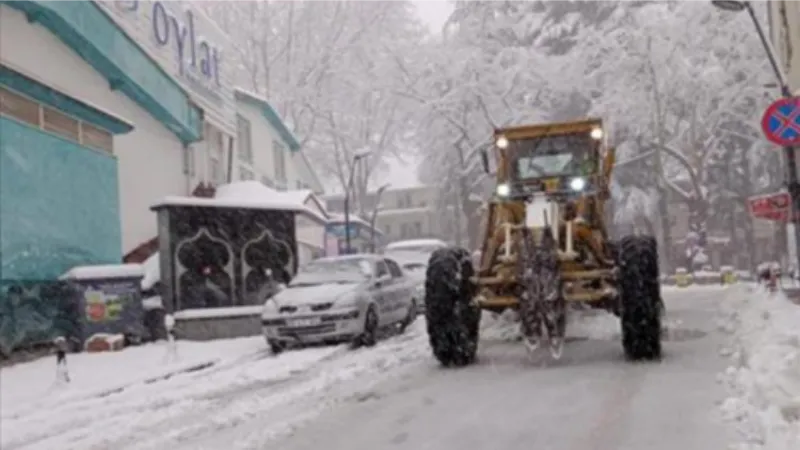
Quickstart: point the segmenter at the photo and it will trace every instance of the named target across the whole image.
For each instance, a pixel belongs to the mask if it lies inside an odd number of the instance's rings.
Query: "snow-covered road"
[[[36,409],[18,407],[15,412],[3,411],[2,446],[3,450],[66,449],[86,450],[113,449],[210,449],[353,450],[370,449],[457,450],[545,448],[551,450],[725,449],[733,437],[721,423],[719,403],[726,397],[725,386],[717,381],[727,364],[720,351],[727,341],[726,335],[717,329],[720,304],[728,300],[722,288],[664,289],[668,311],[669,337],[665,344],[665,360],[657,364],[632,364],[623,360],[615,317],[593,313],[575,319],[563,359],[556,363],[533,362],[499,319],[486,321],[477,365],[452,371],[440,368],[430,354],[422,319],[404,335],[391,337],[372,348],[351,351],[344,346],[316,348],[290,352],[275,358],[252,351],[261,344],[256,337],[241,349],[243,357],[234,357],[209,369],[174,376],[169,379],[90,396],[70,396],[51,402],[40,400]],[[231,354],[239,344],[228,343]]]
[[[546,367],[528,362],[521,344],[493,341],[483,342],[478,365],[461,370],[441,370],[431,360],[421,362],[414,373],[381,386],[368,401],[352,402],[327,414],[272,447],[287,450],[319,449],[344,450],[385,448],[423,450],[533,449],[564,450],[673,450],[677,448],[699,450],[721,450],[727,448],[728,436],[718,413],[717,403],[726,395],[715,376],[726,366],[718,351],[724,340],[715,328],[719,293],[711,289],[691,291],[664,291],[670,315],[671,339],[666,344],[666,357],[661,364],[630,364],[622,360],[620,345],[616,340],[579,340],[568,346],[563,359],[557,364]]]

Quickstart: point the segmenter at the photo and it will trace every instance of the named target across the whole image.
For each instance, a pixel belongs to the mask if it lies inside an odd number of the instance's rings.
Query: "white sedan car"
[[[415,298],[412,283],[394,260],[380,255],[362,254],[318,259],[300,268],[294,279],[283,289],[265,302],[262,314],[262,329],[268,344],[273,353],[279,353],[291,344],[350,342],[355,346],[371,346],[376,343],[378,330],[398,325],[402,331],[416,319],[419,298]]]
[[[425,307],[424,300],[424,294],[426,274],[427,267],[430,256],[435,250],[449,246],[446,242],[436,239],[416,239],[410,240],[395,241],[387,246],[384,251],[384,256],[391,258],[398,262],[401,266],[414,285],[414,292],[415,296],[418,300],[418,311],[423,312]]]

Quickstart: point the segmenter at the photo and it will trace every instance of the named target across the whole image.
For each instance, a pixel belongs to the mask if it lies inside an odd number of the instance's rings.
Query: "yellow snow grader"
[[[568,303],[579,302],[608,310],[620,317],[623,349],[630,360],[655,360],[661,357],[661,326],[662,304],[656,239],[637,235],[610,242],[603,213],[609,197],[609,182],[615,159],[614,148],[607,148],[602,119],[591,119],[563,123],[522,126],[495,130],[493,146],[482,153],[483,170],[496,176],[496,190],[489,201],[480,264],[475,267],[467,250],[458,248],[441,248],[431,255],[427,269],[425,291],[427,329],[433,354],[444,366],[463,366],[474,362],[478,345],[481,310],[502,311],[509,308],[518,310],[523,341],[530,351],[547,345],[553,358],[561,357],[566,334]]]

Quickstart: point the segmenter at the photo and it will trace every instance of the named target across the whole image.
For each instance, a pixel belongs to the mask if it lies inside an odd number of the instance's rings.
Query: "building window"
[[[237,114],[237,132],[238,154],[240,160],[253,165],[253,156],[252,141],[251,126],[250,122],[241,115]]]
[[[0,88],[0,111],[3,115],[37,127],[38,129],[41,125],[40,108],[39,104],[22,96],[2,88]]]
[[[185,144],[183,154],[183,169],[184,173],[190,176],[194,176],[196,172],[195,155],[195,149],[188,145]]]
[[[422,236],[422,224],[419,222],[415,222],[413,225],[413,227],[414,237],[418,237]]]
[[[240,174],[240,180],[245,181],[252,180],[256,179],[254,174],[251,170],[244,166],[240,166],[239,170]]]
[[[113,153],[113,135],[107,131],[62,113],[54,109],[44,106],[34,100],[4,88],[0,86],[0,115],[14,119],[75,142],[86,147]]]
[[[273,149],[274,167],[276,182],[278,186],[282,186],[285,190],[287,181],[286,170],[286,162],[285,158],[286,154],[286,147],[281,143],[277,141],[273,141]]]
[[[106,151],[110,153],[113,151],[113,136],[108,132],[91,125],[85,122],[81,122],[81,142],[83,145],[97,149]]]
[[[207,123],[204,126],[204,134],[208,152],[209,162],[209,174],[208,172],[209,181],[214,184],[221,184],[225,182],[225,174],[223,169],[224,153],[224,143],[223,145],[224,134],[213,126]]]
[[[42,128],[46,131],[56,134],[76,142],[80,142],[80,126],[78,121],[55,110],[45,107],[43,110],[43,119]]]

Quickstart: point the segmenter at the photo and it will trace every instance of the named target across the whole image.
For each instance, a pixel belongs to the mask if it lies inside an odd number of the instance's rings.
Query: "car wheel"
[[[418,311],[416,299],[412,298],[406,318],[401,322],[400,329],[400,333],[404,333],[411,324],[415,321],[418,314]]]
[[[286,348],[285,344],[277,341],[269,340],[268,339],[268,343],[270,350],[270,352],[274,355],[278,355],[283,352]]]
[[[378,321],[378,317],[373,306],[370,306],[366,313],[364,321],[364,327],[361,335],[355,338],[353,342],[353,348],[357,348],[362,346],[371,347],[377,343]]]

